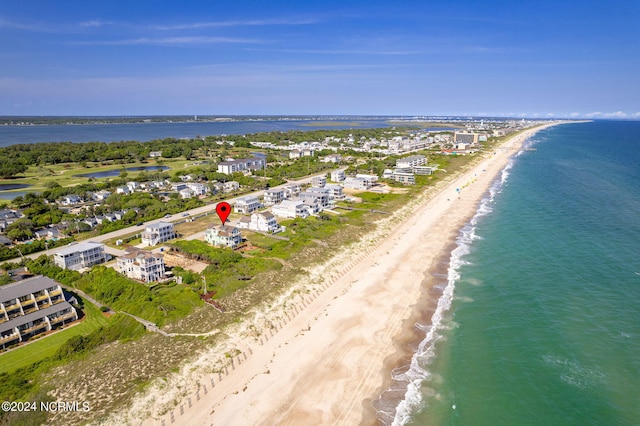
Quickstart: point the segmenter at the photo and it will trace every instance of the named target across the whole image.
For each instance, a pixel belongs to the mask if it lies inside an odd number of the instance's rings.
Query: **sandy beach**
[[[127,412],[111,418],[114,423],[125,421],[138,425],[140,412],[150,412],[152,416],[144,421],[145,425],[178,425],[375,424],[376,418],[372,403],[389,384],[390,370],[407,357],[410,342],[415,339],[414,318],[426,315],[438,296],[431,293],[432,280],[428,279],[441,260],[449,255],[459,230],[472,217],[491,184],[525,140],[543,127],[537,127],[512,138],[484,159],[453,179],[444,180],[378,226],[377,230],[352,246],[336,250],[336,256],[326,264],[309,270],[309,279],[267,310],[255,313],[254,325],[239,325],[236,334],[230,333],[229,347],[201,355],[197,363],[186,367],[162,387],[154,387]],[[219,360],[221,353],[234,348],[229,357]],[[183,385],[197,376],[197,384]],[[181,383],[181,393],[177,393],[175,383]],[[165,403],[164,414],[156,412]]]

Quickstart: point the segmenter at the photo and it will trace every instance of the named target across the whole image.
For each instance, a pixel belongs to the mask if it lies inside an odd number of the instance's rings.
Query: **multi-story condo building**
[[[257,197],[253,196],[247,196],[238,199],[234,205],[234,210],[236,213],[247,214],[251,213],[256,210],[261,209],[262,205]]]
[[[54,263],[61,268],[65,269],[78,270],[84,268],[90,267],[94,265],[106,262],[108,260],[108,256],[105,252],[104,244],[90,241],[82,243],[70,245],[54,253]]]
[[[256,156],[251,158],[226,161],[219,163],[217,170],[219,173],[230,174],[237,172],[241,172],[247,170],[260,170],[266,167],[266,160],[264,157],[260,157]]]
[[[142,239],[142,243],[148,246],[154,246],[164,242],[170,239],[175,238],[175,233],[173,224],[171,223],[161,221],[147,225],[141,235]]]
[[[4,349],[10,346],[27,340],[36,335],[53,329],[78,319],[77,311],[69,302],[75,302],[74,298],[68,296],[57,282],[47,277],[41,276],[34,277],[0,287],[0,348]]]
[[[222,225],[211,225],[205,232],[205,241],[216,246],[220,246],[234,248],[241,244],[242,238],[240,230],[234,226]]]
[[[410,156],[396,160],[396,169],[409,169],[405,171],[411,171],[412,167],[426,164],[427,160],[424,155],[414,155]]]
[[[479,139],[479,134],[475,133],[459,132],[455,132],[454,139],[454,143],[458,143],[477,144]]]
[[[165,264],[163,259],[163,255],[140,249],[131,247],[126,250],[125,255],[117,258],[117,270],[121,273],[132,279],[138,280],[146,283],[160,280],[165,278]]]

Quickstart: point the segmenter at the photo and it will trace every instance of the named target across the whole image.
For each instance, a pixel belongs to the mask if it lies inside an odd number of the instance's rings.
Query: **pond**
[[[14,192],[6,191],[1,191],[0,189],[0,200],[12,200],[17,197],[19,196],[23,196],[32,191],[12,191]]]
[[[98,178],[115,177],[119,176],[122,170],[122,169],[115,169],[113,170],[81,174],[74,175],[74,177]],[[150,171],[162,171],[170,169],[166,166],[140,166],[136,167],[129,167],[124,169],[129,173],[131,172]]]

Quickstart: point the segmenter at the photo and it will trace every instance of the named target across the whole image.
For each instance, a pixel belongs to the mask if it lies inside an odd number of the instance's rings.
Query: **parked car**
[[[186,212],[182,214],[182,217],[186,217],[190,215],[188,212]]]

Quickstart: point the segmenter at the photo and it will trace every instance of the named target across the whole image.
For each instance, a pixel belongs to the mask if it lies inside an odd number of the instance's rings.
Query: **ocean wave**
[[[456,327],[456,323],[452,321],[449,314],[454,296],[455,284],[460,281],[460,267],[469,263],[463,259],[469,254],[473,241],[481,239],[475,232],[478,220],[494,211],[492,205],[496,197],[502,190],[508,180],[510,169],[514,166],[511,159],[499,176],[491,186],[488,192],[488,196],[482,199],[476,213],[470,221],[462,228],[456,241],[456,248],[452,251],[449,262],[449,266],[444,287],[429,325],[415,324],[416,328],[424,332],[425,336],[412,356],[410,364],[394,369],[391,374],[394,381],[391,387],[381,395],[374,405],[376,409],[378,420],[385,425],[400,426],[410,422],[413,415],[425,407],[427,397],[436,393],[428,387],[428,381],[433,379],[429,367],[436,355],[436,345],[438,341],[445,339],[446,331]],[[482,284],[469,279],[469,284],[474,285]],[[461,298],[462,302],[471,302],[474,300]],[[399,401],[394,406],[393,401]]]

